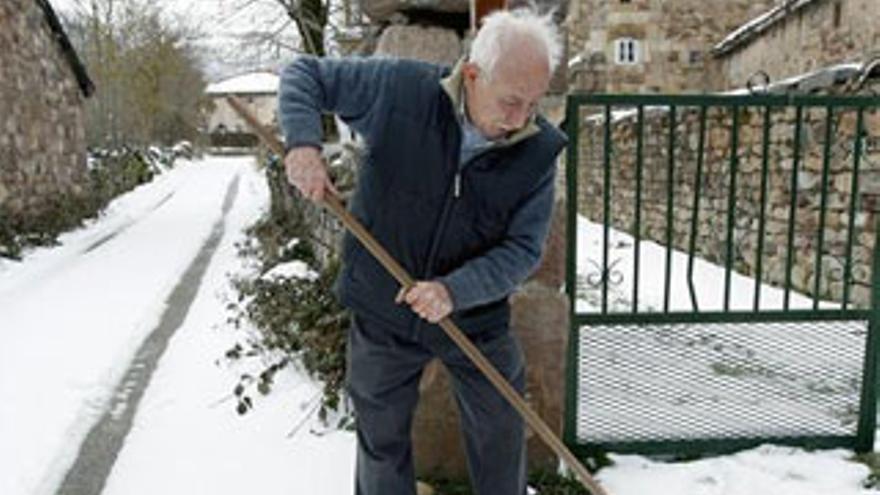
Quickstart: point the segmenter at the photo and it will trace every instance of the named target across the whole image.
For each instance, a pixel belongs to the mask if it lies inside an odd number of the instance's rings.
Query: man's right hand
[[[311,146],[303,146],[290,149],[284,160],[285,170],[288,181],[300,191],[305,198],[317,202],[322,201],[328,191],[334,194],[338,194],[328,175],[327,170],[319,149]]]

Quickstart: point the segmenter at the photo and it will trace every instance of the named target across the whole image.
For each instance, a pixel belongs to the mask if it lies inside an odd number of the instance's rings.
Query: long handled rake
[[[450,318],[446,317],[438,324],[501,394],[518,412],[529,426],[574,472],[580,482],[594,495],[608,495],[606,491],[596,482],[587,470],[547,425],[474,345]],[[325,205],[341,220],[344,225],[403,287],[408,288],[414,286],[416,281],[401,267],[349,211],[345,208],[334,194],[325,194]],[[277,138],[264,127],[236,97],[228,95],[227,100],[233,108],[253,129],[273,152],[284,158],[284,148]]]

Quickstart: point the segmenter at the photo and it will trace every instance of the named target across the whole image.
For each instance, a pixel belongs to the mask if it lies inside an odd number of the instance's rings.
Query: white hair
[[[536,48],[543,48],[546,53],[551,74],[559,63],[562,53],[562,46],[559,31],[552,19],[552,14],[540,15],[532,8],[521,8],[510,11],[499,10],[483,18],[482,25],[472,43],[470,51],[470,61],[476,63],[485,74],[491,79],[498,61],[503,52],[515,46],[515,42],[527,39],[531,41]]]

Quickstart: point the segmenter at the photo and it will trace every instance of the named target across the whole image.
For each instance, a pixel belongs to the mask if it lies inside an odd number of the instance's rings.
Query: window
[[[639,42],[631,38],[620,38],[615,41],[615,59],[617,64],[628,65],[637,64],[639,60]]]
[[[833,7],[833,25],[835,28],[840,27],[841,22],[842,10],[842,5],[840,2],[836,2]]]

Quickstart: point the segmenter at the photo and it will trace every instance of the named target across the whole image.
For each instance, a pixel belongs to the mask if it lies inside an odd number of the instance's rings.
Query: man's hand
[[[305,198],[317,202],[322,201],[327,191],[338,194],[327,173],[326,167],[318,149],[311,146],[303,146],[290,149],[284,160],[285,169],[288,181],[300,191]]]
[[[452,299],[447,289],[442,283],[425,281],[418,282],[408,290],[401,288],[395,300],[398,304],[404,302],[408,303],[415,312],[431,323],[437,323],[451,313],[453,309]]]

